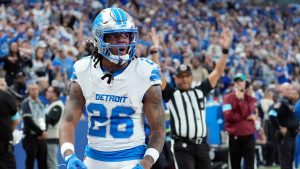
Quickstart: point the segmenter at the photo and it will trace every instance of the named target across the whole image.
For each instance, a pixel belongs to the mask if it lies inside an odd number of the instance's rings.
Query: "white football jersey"
[[[114,74],[114,78],[111,84],[107,84],[107,79],[102,80],[101,78],[104,74],[98,63],[95,69],[93,59],[89,56],[77,61],[74,65],[73,80],[77,82],[80,86],[86,101],[86,109],[88,113],[88,146],[95,150],[105,152],[116,151],[128,149],[145,144],[144,119],[143,105],[142,100],[147,90],[153,85],[159,84],[161,83],[159,66],[148,59],[142,58],[132,60],[128,66],[123,70]]]

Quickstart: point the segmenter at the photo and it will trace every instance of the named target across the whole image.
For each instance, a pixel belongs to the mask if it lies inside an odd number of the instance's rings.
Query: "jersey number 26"
[[[112,116],[108,117],[106,107],[102,104],[90,103],[87,107],[87,112],[95,114],[95,112],[99,112],[99,116],[97,115],[91,116],[90,122],[90,126],[88,130],[88,134],[92,136],[102,137],[106,137],[107,131],[110,135],[115,138],[129,138],[133,133],[133,125],[134,125],[133,121],[130,117],[130,115],[134,114],[134,109],[130,107],[121,106],[117,106],[112,109],[111,111],[111,115]],[[107,127],[109,127],[108,131]]]

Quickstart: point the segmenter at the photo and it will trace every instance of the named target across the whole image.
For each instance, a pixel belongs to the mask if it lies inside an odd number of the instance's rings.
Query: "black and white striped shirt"
[[[186,91],[182,91],[174,88],[168,84],[167,84],[166,88],[162,91],[163,99],[167,103],[171,116],[170,118],[171,122],[171,129],[172,135],[188,138],[190,139],[202,137],[206,137],[207,133],[207,129],[205,120],[206,116],[205,109],[205,96],[213,89],[208,79],[205,79],[200,85],[190,89]]]

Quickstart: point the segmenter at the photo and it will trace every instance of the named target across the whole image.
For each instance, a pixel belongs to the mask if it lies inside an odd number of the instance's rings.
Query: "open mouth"
[[[127,47],[120,47],[119,50],[120,54],[122,54],[122,55],[127,53]]]
[[[120,48],[119,51],[121,52],[126,51],[126,50],[125,46],[124,48]]]
[[[122,55],[120,56],[125,55],[128,53],[128,46],[120,46],[118,47],[112,47],[110,48],[110,52],[115,55]]]

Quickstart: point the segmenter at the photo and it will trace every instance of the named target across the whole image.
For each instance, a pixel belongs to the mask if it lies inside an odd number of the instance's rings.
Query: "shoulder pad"
[[[146,78],[150,76],[154,73],[160,73],[160,69],[159,65],[150,60],[146,58],[138,58],[137,61],[137,65],[136,69],[138,74],[143,77],[147,77]]]
[[[74,71],[75,69],[76,73],[79,73],[84,71],[89,67],[91,62],[93,61],[91,57],[92,56],[89,56],[85,57],[75,62],[74,67]]]

